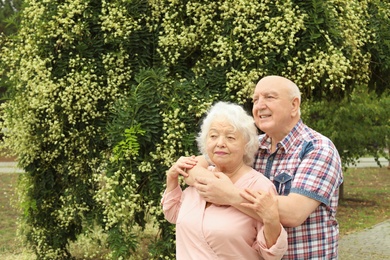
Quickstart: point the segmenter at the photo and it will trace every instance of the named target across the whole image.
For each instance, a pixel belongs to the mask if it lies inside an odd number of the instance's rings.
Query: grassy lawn
[[[340,201],[337,216],[337,218],[340,224],[340,232],[341,236],[365,229],[383,221],[390,219],[390,169],[384,168],[351,168],[346,172],[344,174],[344,199]]]
[[[340,231],[341,237],[347,234],[365,229],[383,221],[390,219],[390,170],[386,168],[364,168],[360,169],[350,168],[344,175],[344,199],[340,201],[337,218],[340,224]],[[17,173],[0,173],[0,258],[9,260],[14,259],[31,259],[31,255],[26,252],[15,239],[17,226],[16,221],[18,216],[17,211],[13,208],[11,204],[14,195],[14,189],[17,183]]]
[[[15,196],[14,190],[17,183],[18,173],[0,173],[0,258],[6,260],[16,259],[20,260],[29,259],[33,259],[29,255],[24,252],[25,251],[23,247],[21,247],[21,242],[16,239],[17,228],[17,224],[16,224],[18,216],[17,210],[12,206]]]
[[[0,174],[0,192],[1,190],[0,199],[0,252],[2,251],[11,250],[15,249],[15,244],[13,240],[15,236],[16,228],[16,220],[18,216],[16,212],[12,207],[10,201],[13,196],[14,192],[14,186],[17,181],[17,174],[12,174],[9,173],[5,174]]]

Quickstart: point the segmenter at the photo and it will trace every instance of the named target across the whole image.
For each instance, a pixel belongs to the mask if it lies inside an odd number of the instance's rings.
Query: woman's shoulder
[[[247,174],[243,176],[242,181],[239,183],[242,188],[259,189],[267,190],[274,185],[270,180],[261,173],[252,168]]]

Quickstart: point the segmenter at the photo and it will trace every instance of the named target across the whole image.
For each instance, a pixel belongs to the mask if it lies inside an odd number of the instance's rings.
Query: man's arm
[[[295,193],[291,193],[286,196],[278,196],[279,212],[280,220],[283,226],[288,227],[296,227],[302,224],[315,209],[320,206],[321,202],[305,196]]]
[[[302,224],[315,209],[320,205],[319,201],[312,199],[303,195],[298,194],[294,193],[290,193],[290,194],[286,196],[281,195],[277,195],[279,212],[280,221],[284,227],[296,227]],[[249,199],[248,195],[242,191],[240,194],[243,198]]]
[[[193,185],[197,190],[200,195],[207,201],[214,204],[219,205],[228,205],[232,206],[255,219],[262,222],[261,218],[254,210],[249,208],[242,205],[242,203],[248,203],[248,200],[244,199],[240,194],[242,190],[238,188],[233,184],[228,176],[221,172],[212,172],[205,169],[201,170],[200,168],[201,173],[198,172]],[[193,173],[189,173],[190,175]]]
[[[189,184],[186,179],[187,184],[192,185],[197,189],[199,193],[206,201],[220,205],[229,205],[234,207],[246,214],[260,221],[262,221],[259,217],[253,210],[243,206],[240,204],[248,202],[247,195],[241,190],[236,187],[224,173],[214,173],[204,168],[203,166],[206,161],[203,157],[204,163],[199,163],[187,172],[191,177],[192,184]],[[280,220],[283,226],[290,227],[295,227],[301,225],[307,218],[320,204],[320,202],[302,195],[294,193],[291,193],[287,196],[277,196]],[[202,159],[197,157],[198,162]]]

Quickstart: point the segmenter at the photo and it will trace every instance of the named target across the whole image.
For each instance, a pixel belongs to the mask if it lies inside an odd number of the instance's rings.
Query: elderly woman
[[[182,157],[167,171],[166,186],[162,201],[165,218],[170,222],[176,224],[176,259],[247,259],[281,259],[287,248],[287,234],[281,225],[279,220],[278,205],[274,185],[265,177],[254,170],[251,166],[254,160],[254,155],[258,148],[257,129],[254,124],[253,118],[247,114],[241,106],[224,102],[218,102],[209,111],[203,122],[197,141],[200,151],[208,160],[211,165],[209,169],[215,172],[222,172],[228,176],[235,186],[246,191],[252,199],[240,206],[254,209],[258,215],[256,219],[262,219],[262,222],[245,214],[233,207],[210,204],[201,197],[193,186],[188,187],[182,192],[178,179],[179,175],[187,176],[185,170],[193,167],[196,162],[195,157]]]

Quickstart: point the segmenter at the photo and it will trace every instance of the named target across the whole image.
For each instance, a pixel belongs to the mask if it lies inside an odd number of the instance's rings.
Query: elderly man
[[[255,159],[254,169],[262,173],[273,182],[279,195],[278,200],[280,220],[288,233],[288,251],[282,259],[338,259],[338,224],[335,217],[338,203],[338,190],[343,180],[340,157],[336,148],[329,139],[305,125],[300,118],[300,105],[301,101],[299,89],[293,82],[286,78],[278,76],[268,76],[261,79],[256,86],[253,96],[253,116],[257,127],[265,133],[259,136],[259,149]],[[200,194],[209,202],[222,205],[230,205],[252,216],[253,214],[241,206],[250,199],[245,192],[239,190],[221,173],[209,173],[199,164],[188,171],[189,177],[186,183],[193,184]]]

